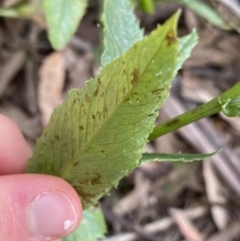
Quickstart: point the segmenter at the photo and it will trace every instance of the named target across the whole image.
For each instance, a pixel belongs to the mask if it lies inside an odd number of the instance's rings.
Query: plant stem
[[[232,100],[240,96],[240,83],[238,83],[220,95],[208,102],[202,105],[184,113],[176,117],[162,123],[156,126],[153,130],[148,139],[151,141],[159,137],[176,130],[184,126],[197,121],[201,119],[212,115],[218,113],[222,111],[222,105],[219,100],[226,100],[230,99]]]

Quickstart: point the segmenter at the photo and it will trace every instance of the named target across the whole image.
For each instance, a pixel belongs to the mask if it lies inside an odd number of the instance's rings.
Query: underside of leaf
[[[48,34],[50,42],[54,49],[59,50],[63,49],[67,45],[75,31],[76,31],[80,20],[83,16],[85,12],[87,5],[87,0],[43,0],[43,3],[45,15],[48,26]]]
[[[170,85],[175,73],[178,50],[178,43],[176,35],[176,26],[179,14],[178,12],[168,21],[149,36],[133,45],[126,53],[106,66],[97,77],[86,82],[84,89],[75,89],[70,92],[63,104],[56,108],[47,127],[37,143],[33,156],[30,160],[27,171],[54,175],[65,179],[76,189],[82,200],[84,208],[91,206],[103,195],[107,193],[112,186],[116,186],[121,178],[133,170],[139,165],[143,149],[154,126],[154,122],[158,114],[158,110],[168,96]]]
[[[102,56],[101,62],[103,66],[111,62],[118,57],[120,57],[124,53],[136,42],[143,38],[143,30],[140,29],[139,25],[139,21],[133,12],[134,12],[134,8],[132,3],[128,0],[104,0],[104,13],[102,18],[105,27],[104,30],[104,43],[105,47]]]

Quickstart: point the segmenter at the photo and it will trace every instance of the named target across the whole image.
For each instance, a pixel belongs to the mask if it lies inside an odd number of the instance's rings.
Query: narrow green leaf
[[[43,0],[44,11],[45,13],[46,19],[48,26],[48,33],[49,39],[53,48],[57,50],[61,50],[67,45],[78,26],[79,22],[84,15],[87,4],[87,0]]]
[[[61,241],[96,241],[101,238],[104,238],[107,231],[105,220],[101,210],[99,209],[96,209],[92,210],[85,210],[83,213],[83,217],[80,225],[74,233],[62,239],[64,240]]]
[[[163,2],[179,2],[183,4],[188,8],[190,9],[200,16],[213,25],[222,29],[232,29],[232,27],[227,24],[215,10],[211,7],[205,3],[201,0],[159,0],[155,0],[155,1],[160,3]]]
[[[177,0],[180,2],[187,6],[187,7],[195,12],[209,22],[214,25],[220,28],[225,29],[229,29],[231,28],[220,16],[216,11],[205,3],[201,1],[197,0]]]
[[[182,127],[206,117],[216,114],[222,111],[226,115],[231,116],[235,116],[240,115],[240,108],[238,106],[238,102],[240,102],[239,96],[240,90],[240,82],[229,89],[213,99],[212,100],[184,113],[164,122],[156,126],[151,134],[150,133],[149,139],[150,141],[155,139],[166,134],[174,131]]]
[[[178,61],[176,71],[177,73],[180,68],[181,70],[181,68],[185,61],[189,58],[194,47],[197,45],[198,41],[198,36],[195,29],[191,33],[179,39],[179,44]]]
[[[42,4],[37,2],[36,3],[30,4],[23,3],[17,4],[17,5],[10,8],[0,8],[0,15],[1,17],[18,18],[26,18],[32,15],[37,13],[37,12],[42,10]]]
[[[15,18],[19,18],[23,17],[19,12],[17,9],[13,8],[0,8],[0,17]]]
[[[55,109],[49,124],[37,142],[33,156],[30,160],[27,168],[28,172],[51,174],[63,178],[71,184],[79,194],[85,209],[95,203],[100,197],[108,192],[111,187],[117,185],[120,179],[138,166],[142,154],[142,150],[146,143],[149,135],[154,126],[154,122],[158,114],[158,110],[168,96],[170,85],[175,73],[178,48],[178,43],[176,35],[176,26],[179,15],[179,11],[162,26],[158,27],[151,35],[136,43],[122,56],[106,66],[97,77],[86,82],[84,89],[75,89],[69,92],[67,99],[59,107]]]
[[[136,42],[143,38],[143,30],[141,30],[139,26],[139,22],[134,14],[134,8],[130,0],[105,0],[104,5],[104,13],[102,18],[105,28],[104,41],[105,49],[102,55],[102,65],[104,66],[111,62],[118,57],[119,57],[124,53]]]
[[[212,153],[204,154],[188,154],[178,153],[174,154],[162,153],[143,153],[141,161],[143,162],[160,161],[164,161],[162,162],[169,161],[176,161],[187,162],[203,160],[211,157],[218,153],[220,150],[217,151]]]

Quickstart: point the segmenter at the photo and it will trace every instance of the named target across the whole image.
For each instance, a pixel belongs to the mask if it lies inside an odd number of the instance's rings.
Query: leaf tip
[[[173,15],[170,19],[171,22],[172,20],[175,25],[175,28],[177,28],[177,24],[179,21],[182,11],[181,9],[178,9]]]
[[[171,30],[168,33],[166,37],[167,45],[170,46],[173,44],[176,44],[178,42],[177,37],[177,27],[180,16],[182,11],[181,10],[180,8],[172,17],[168,20],[172,26]]]

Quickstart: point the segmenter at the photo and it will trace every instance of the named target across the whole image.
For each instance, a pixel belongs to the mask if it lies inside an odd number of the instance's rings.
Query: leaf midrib
[[[66,169],[60,173],[60,177],[63,178],[64,178],[73,166],[77,163],[81,156],[89,147],[94,141],[97,137],[100,132],[101,134],[102,129],[106,126],[115,114],[125,101],[130,96],[132,92],[136,87],[139,83],[139,80],[136,85],[133,86],[123,99],[119,103],[115,109],[106,120],[89,140],[85,145],[75,156],[66,167]],[[145,71],[151,63],[151,62],[155,57],[159,50],[163,44],[165,38],[162,38],[161,43],[152,57],[146,65],[144,69],[139,76],[138,80],[141,79],[142,76]],[[139,43],[139,41],[136,43],[135,44]],[[132,44],[131,49],[133,46]]]

